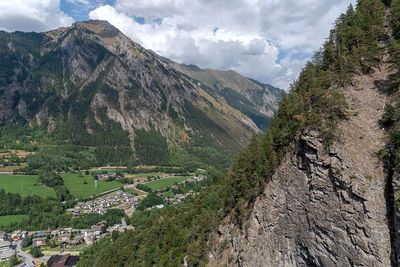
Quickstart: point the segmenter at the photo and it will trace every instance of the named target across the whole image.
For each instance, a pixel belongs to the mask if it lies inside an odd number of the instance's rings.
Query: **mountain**
[[[202,69],[194,65],[179,64],[173,61],[167,60],[170,65],[178,71],[186,75],[201,85],[206,85],[205,90],[212,95],[221,95],[227,103],[251,118],[261,130],[267,128],[277,108],[277,104],[283,91],[280,89],[267,84],[263,84],[251,79],[244,77],[236,72],[231,70],[227,71],[214,70],[210,69]]]
[[[206,91],[201,85],[177,71],[161,57],[135,43],[106,21],[90,21],[74,23],[71,27],[62,28],[44,33],[0,32],[0,121],[27,123],[32,126],[44,126],[60,140],[77,145],[95,147],[102,151],[103,161],[126,162],[126,157],[135,152],[141,162],[152,164],[161,161],[166,161],[166,157],[160,158],[161,154],[190,147],[209,147],[231,155],[247,144],[253,134],[259,134],[264,125],[256,126],[257,119],[251,119],[252,114],[227,101],[231,92]],[[268,105],[275,105],[274,100],[269,100]],[[196,151],[201,154],[210,153]],[[264,95],[269,90],[263,90]]]
[[[185,265],[190,266],[400,266],[400,104],[400,33],[400,1],[363,0],[358,2],[355,9],[351,4],[346,13],[339,16],[324,45],[305,66],[288,94],[283,96],[272,122],[263,136],[253,138],[249,144],[236,158],[227,174],[198,196],[177,206],[171,206],[153,213],[135,215],[130,222],[136,228],[113,241],[104,241],[85,251],[79,266],[107,266],[107,264],[149,266]]]

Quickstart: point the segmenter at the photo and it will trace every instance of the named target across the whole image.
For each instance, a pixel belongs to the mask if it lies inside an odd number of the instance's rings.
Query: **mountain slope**
[[[381,68],[371,75],[356,76],[353,80],[353,85],[346,87],[344,94],[351,110],[350,116],[339,124],[338,129],[341,133],[340,142],[334,142],[328,150],[324,147],[324,141],[316,130],[302,133],[295,148],[286,154],[281,164],[262,193],[260,198],[255,201],[253,210],[246,223],[245,233],[229,234],[236,227],[228,226],[219,228],[222,234],[218,239],[228,241],[230,248],[222,257],[217,253],[212,256],[208,266],[217,266],[228,261],[228,255],[233,255],[240,260],[242,266],[391,266],[391,248],[390,219],[387,215],[387,179],[384,165],[377,156],[385,146],[385,132],[380,126],[380,120],[383,113],[386,99],[385,89],[380,82],[388,80],[388,64],[382,64]]]
[[[393,69],[387,62],[393,51],[389,45],[391,36],[390,12],[381,1],[360,1],[355,11],[352,7],[338,19],[329,39],[317,56],[322,57],[322,62],[317,59],[305,68],[290,95],[295,100],[282,103],[278,112],[305,120],[305,124],[296,130],[283,154],[278,155],[279,163],[274,163],[268,155],[266,160],[274,170],[270,175],[263,175],[266,180],[257,180],[261,185],[252,196],[240,195],[252,209],[248,212],[249,207],[236,200],[234,216],[227,218],[210,243],[214,244],[208,266],[215,266],[229,262],[241,266],[398,266],[398,228],[394,214],[397,209],[393,201],[397,196],[393,193],[396,183],[392,183],[394,166],[389,166],[384,159],[389,152],[384,147],[388,145],[393,146],[393,141],[388,142],[388,128],[384,129],[382,123],[388,101],[392,96],[388,95],[393,85]],[[335,81],[324,91],[317,91],[311,77],[322,81],[331,75],[335,75]],[[238,190],[241,166],[246,164],[235,163],[233,169],[231,186],[232,190]],[[331,106],[336,95],[346,101],[338,106],[346,107],[346,114],[340,117]],[[322,119],[326,121],[319,125],[310,115],[324,104]],[[306,113],[299,114],[290,109],[306,98]],[[269,136],[258,144],[264,149]],[[264,170],[257,164],[255,177]],[[353,42],[367,46],[360,50]],[[311,75],[316,69],[321,71],[318,75]],[[333,131],[325,132],[327,127],[332,127]],[[328,95],[328,102],[320,101]],[[368,49],[374,49],[375,53],[369,53]],[[255,158],[254,153],[247,158]],[[226,244],[222,250],[220,244]],[[360,35],[354,36],[355,31]],[[228,197],[231,202],[235,200]]]
[[[54,131],[59,138],[77,145],[90,146],[106,146],[123,150],[136,149],[135,138],[139,129],[149,130],[153,128],[167,140],[169,149],[191,147],[212,147],[233,154],[249,141],[250,137],[260,131],[252,120],[237,109],[229,105],[219,97],[212,96],[195,83],[172,68],[159,56],[135,43],[105,21],[77,22],[70,27],[43,33],[12,33],[0,32],[0,119],[4,121],[17,121],[28,122],[32,125],[47,125],[49,131]]]
[[[221,94],[229,104],[238,109],[251,118],[252,118],[259,128],[266,129],[276,109],[282,92],[283,91],[268,84],[262,84],[253,80],[246,78],[231,70],[227,71],[223,71],[208,69],[201,69],[194,65],[179,64],[173,61],[167,60],[170,65],[178,71],[183,73],[194,80],[207,86],[208,90],[211,94]]]

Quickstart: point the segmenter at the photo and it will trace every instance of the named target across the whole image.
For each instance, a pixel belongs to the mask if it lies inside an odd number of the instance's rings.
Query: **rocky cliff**
[[[327,146],[319,131],[305,129],[290,146],[281,163],[254,203],[253,208],[244,223],[238,226],[236,218],[228,217],[209,241],[213,248],[209,255],[209,266],[219,266],[225,264],[232,266],[398,266],[400,221],[398,207],[393,203],[398,199],[399,187],[398,162],[396,168],[388,167],[380,156],[387,146],[389,131],[382,124],[381,118],[385,111],[385,106],[397,97],[387,93],[392,90],[390,78],[394,70],[387,64],[390,50],[386,49],[379,67],[372,69],[366,74],[356,72],[349,84],[340,88],[340,93],[344,96],[348,106],[348,117],[338,122],[338,137],[332,144]],[[386,31],[391,37],[390,25],[385,23]],[[381,42],[380,45],[383,49],[388,43]],[[388,11],[385,18],[390,18]]]
[[[387,177],[383,164],[376,155],[385,147],[385,132],[378,124],[384,109],[386,96],[381,90],[382,81],[387,79],[385,67],[371,76],[360,76],[354,81],[354,85],[346,88],[345,94],[353,113],[348,120],[341,122],[339,126],[341,134],[340,142],[336,142],[329,150],[325,148],[317,132],[304,133],[291,153],[288,153],[263,193],[255,203],[253,210],[243,233],[235,232],[233,224],[221,227],[218,238],[219,242],[228,241],[229,249],[222,258],[218,253],[211,254],[210,267],[230,261],[241,266],[391,266],[391,247],[386,195],[387,185]]]

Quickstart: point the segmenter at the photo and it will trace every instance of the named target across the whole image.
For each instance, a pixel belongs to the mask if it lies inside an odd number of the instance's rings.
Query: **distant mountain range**
[[[213,147],[220,151],[236,152],[250,140],[251,136],[266,128],[278,102],[281,90],[246,78],[233,71],[202,70],[194,66],[181,65],[159,56],[153,52],[145,49],[127,37],[107,21],[90,21],[74,23],[71,27],[61,28],[44,33],[0,32],[0,120],[27,123],[31,125],[47,125],[49,132],[56,131],[63,140],[76,144],[100,146],[103,142],[115,147],[121,144],[108,139],[129,140],[130,145],[135,151],[135,138],[140,128],[149,131],[153,129],[168,141],[168,148],[180,148],[198,146]]]

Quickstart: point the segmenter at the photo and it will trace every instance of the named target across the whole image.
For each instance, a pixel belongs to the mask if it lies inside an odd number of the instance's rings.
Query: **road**
[[[123,216],[121,220],[122,227],[126,229],[127,227],[126,221],[125,220]]]
[[[18,242],[13,241],[14,245],[16,245],[16,252],[17,256],[23,259],[24,261],[25,262],[21,265],[24,266],[31,267],[35,267],[35,265],[33,262],[34,260],[32,256],[27,253],[23,251],[21,245],[22,241],[16,241]]]

